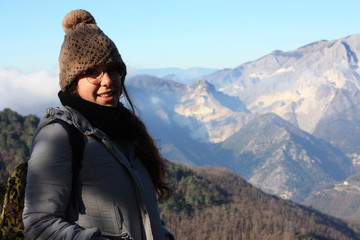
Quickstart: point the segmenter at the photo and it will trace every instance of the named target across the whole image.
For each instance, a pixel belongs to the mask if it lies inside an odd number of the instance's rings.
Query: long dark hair
[[[137,135],[135,139],[134,144],[136,151],[144,165],[145,165],[154,183],[156,191],[158,195],[159,199],[167,199],[172,195],[172,191],[168,184],[165,180],[166,170],[166,163],[160,152],[153,139],[149,134],[143,122],[136,116],[135,111],[135,107],[131,100],[124,84],[122,84],[122,91],[131,109],[130,113],[137,128]]]

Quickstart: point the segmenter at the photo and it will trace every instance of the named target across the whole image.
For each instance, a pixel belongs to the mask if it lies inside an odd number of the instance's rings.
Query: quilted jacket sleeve
[[[28,168],[27,183],[25,193],[25,205],[23,215],[23,220],[25,229],[24,233],[26,239],[102,239],[108,239],[102,237],[100,232],[97,228],[85,229],[75,224],[70,223],[66,221],[66,213],[70,202],[72,182],[72,175],[71,170],[72,158],[71,148],[66,130],[60,124],[54,123],[46,126],[39,131],[34,140],[33,150],[29,162]]]

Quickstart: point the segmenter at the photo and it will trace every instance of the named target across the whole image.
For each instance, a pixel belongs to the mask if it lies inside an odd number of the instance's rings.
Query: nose
[[[101,83],[101,86],[107,86],[107,87],[111,85],[112,84],[112,80],[107,71],[105,71],[102,77],[101,81],[100,85]]]

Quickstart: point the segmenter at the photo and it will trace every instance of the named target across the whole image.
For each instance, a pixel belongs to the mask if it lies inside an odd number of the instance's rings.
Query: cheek
[[[93,100],[94,96],[94,90],[89,88],[89,87],[86,83],[85,85],[83,79],[81,79],[78,81],[77,88],[77,92],[79,96],[80,97],[86,100]]]

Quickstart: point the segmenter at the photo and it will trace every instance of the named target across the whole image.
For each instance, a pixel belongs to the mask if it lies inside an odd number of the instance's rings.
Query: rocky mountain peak
[[[360,87],[360,64],[358,60],[360,55],[360,35],[352,35],[341,39],[329,41],[321,40],[288,52],[276,51],[257,60],[246,63],[236,68],[226,70],[207,76],[206,80],[215,85],[219,91],[241,99],[250,111],[254,113],[264,113],[273,112],[307,132],[330,140],[340,144],[339,147],[348,145],[344,135],[326,128],[331,125],[329,121],[334,122],[342,113],[347,112],[346,118],[341,115],[341,129],[345,132],[352,132],[351,128],[360,122],[360,118],[358,114],[359,104],[358,94]],[[343,108],[334,108],[334,106],[343,106]],[[355,132],[360,136],[360,129]],[[360,139],[355,143],[360,145]],[[337,121],[337,128],[340,127]],[[331,132],[335,135],[330,136]],[[360,151],[360,147],[356,151]]]
[[[203,77],[189,85],[181,85],[165,79],[147,77],[148,81],[141,81],[134,85],[138,94],[134,99],[142,101],[142,114],[150,114],[145,118],[155,133],[161,133],[159,129],[167,128],[163,133],[168,142],[164,143],[167,156],[198,164],[224,166],[232,169],[255,185],[270,193],[296,200],[301,200],[317,187],[322,187],[327,183],[344,180],[354,169],[354,159],[360,159],[360,97],[359,91],[360,83],[358,63],[360,37],[356,35],[334,41],[320,41],[309,44],[293,51],[275,51],[255,61],[249,62],[232,69],[225,69]],[[157,135],[157,139],[164,139],[162,135]]]

